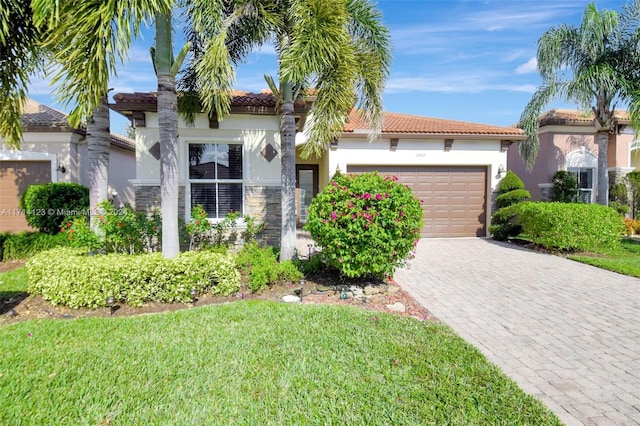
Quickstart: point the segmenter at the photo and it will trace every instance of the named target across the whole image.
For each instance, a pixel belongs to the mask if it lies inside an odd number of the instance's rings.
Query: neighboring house
[[[320,158],[302,159],[298,152],[296,163],[298,222],[304,222],[308,206],[313,198],[329,181],[335,171],[354,173],[374,170],[398,176],[400,181],[409,185],[424,202],[425,224],[422,235],[428,237],[487,236],[492,207],[493,192],[506,168],[506,151],[513,142],[525,139],[522,131],[516,128],[492,126],[386,112],[382,133],[376,141],[369,143],[367,126],[353,111],[342,135]],[[197,115],[193,127],[179,121],[179,145],[180,215],[188,220],[192,206],[203,204],[211,219],[221,219],[231,210],[249,214],[267,223],[270,242],[277,243],[280,226],[280,158],[279,119],[275,112],[276,102],[270,93],[251,93],[237,91],[232,99],[231,115],[220,121],[202,114]],[[139,209],[160,206],[160,158],[156,93],[122,93],[114,96],[115,104],[111,107],[131,119],[136,127],[137,174],[134,182],[136,205]],[[295,104],[299,131],[303,126],[311,104],[300,101]],[[303,133],[298,133],[296,143],[298,149],[305,142]]]
[[[532,199],[549,201],[551,196],[552,178],[556,171],[561,170],[571,172],[576,176],[581,192],[583,202],[596,203],[598,175],[599,171],[597,165],[598,149],[593,115],[573,110],[558,110],[554,109],[542,114],[539,129],[539,152],[532,171],[527,171],[516,146],[509,148],[507,167],[520,177],[532,195]],[[640,146],[634,137],[634,131],[630,124],[629,115],[624,111],[616,111],[614,115],[616,123],[609,135],[608,154],[608,171],[610,183],[618,182],[628,173],[640,165]]]
[[[19,208],[19,198],[29,185],[38,183],[61,182],[75,182],[88,186],[88,152],[85,128],[71,128],[65,114],[35,101],[29,99],[24,108],[21,118],[23,130],[23,139],[19,150],[8,150],[0,144],[0,232],[11,231],[31,230]],[[109,171],[109,194],[116,202],[131,203],[135,201],[132,187],[129,180],[135,178],[135,141],[123,136],[112,134]]]

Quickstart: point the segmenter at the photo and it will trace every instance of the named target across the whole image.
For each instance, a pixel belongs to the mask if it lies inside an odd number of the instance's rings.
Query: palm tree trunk
[[[157,102],[161,159],[161,172],[160,176],[162,219],[162,253],[165,258],[175,258],[179,252],[178,213],[179,184],[177,139],[178,137],[178,120],[177,97],[175,85],[175,79],[171,72],[172,56],[171,23],[171,14],[157,16],[156,23],[156,53],[155,58],[158,83],[158,95]]]
[[[88,173],[88,180],[90,191],[90,211],[95,212],[98,204],[108,198],[108,176],[111,134],[110,133],[110,120],[107,96],[106,95],[101,98],[100,103],[87,125]],[[91,214],[90,219],[91,228],[95,231],[97,230],[96,214]]]
[[[608,205],[609,182],[608,173],[608,152],[609,135],[608,131],[600,131],[597,133],[598,155],[598,191],[597,189],[598,204],[604,205]]]
[[[282,212],[281,235],[280,260],[290,260],[295,256],[296,240],[295,194],[295,124],[294,107],[292,85],[290,82],[281,82],[282,99],[282,103],[280,107],[280,126],[281,148],[281,208]]]

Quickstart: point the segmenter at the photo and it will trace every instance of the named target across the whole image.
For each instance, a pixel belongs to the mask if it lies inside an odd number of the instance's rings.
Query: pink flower
[[[324,219],[322,220],[323,224],[329,223],[328,222],[328,220]]]
[[[376,200],[381,200],[383,198],[381,194],[377,193],[375,195]]]
[[[371,194],[370,193],[367,193],[363,194],[362,198],[365,199],[369,199],[371,198]]]
[[[340,256],[340,258],[338,258],[338,262],[341,263],[343,262],[343,260]]]
[[[337,215],[335,211],[334,210],[331,214],[331,218],[332,220],[336,220],[337,219]]]

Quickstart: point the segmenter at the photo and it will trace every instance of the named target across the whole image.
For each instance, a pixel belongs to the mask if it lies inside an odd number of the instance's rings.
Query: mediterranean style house
[[[556,171],[563,170],[575,174],[580,188],[582,202],[596,203],[598,173],[604,172],[609,173],[609,183],[618,182],[628,173],[640,165],[640,145],[636,139],[634,130],[631,126],[628,114],[624,111],[615,111],[614,116],[616,123],[609,135],[608,151],[608,166],[606,171],[598,170],[597,162],[598,150],[593,114],[572,110],[560,110],[554,109],[542,114],[539,129],[540,149],[532,171],[527,171],[515,145],[509,149],[507,166],[521,178],[527,190],[531,192],[533,200],[550,200],[552,184],[552,177]]]
[[[297,210],[298,224],[304,224],[307,209],[313,198],[328,182],[335,172],[357,173],[376,170],[381,173],[395,175],[422,199],[425,218],[424,237],[446,237],[487,236],[494,192],[506,169],[508,148],[514,143],[526,139],[520,129],[386,112],[381,134],[373,143],[368,140],[368,126],[353,110],[342,134],[320,157],[305,159],[299,155],[300,147],[305,143],[304,124],[312,105],[309,101],[299,100],[294,104],[298,131],[296,142],[298,153],[296,160]],[[248,214],[266,222],[269,234],[266,240],[277,241],[280,225],[280,152],[279,119],[276,113],[276,101],[270,92],[255,93],[235,91],[231,105],[231,114],[223,120],[197,113],[194,125],[179,121],[179,143],[180,215],[188,221],[192,206],[203,204],[211,220],[221,219],[232,210]],[[112,109],[128,117],[136,128],[136,158],[135,177],[132,181],[136,207],[142,209],[160,205],[160,156],[156,93],[121,93],[115,95]]]
[[[23,109],[21,119],[23,130],[23,138],[19,150],[5,149],[0,143],[0,232],[31,230],[19,208],[19,200],[26,187],[32,184],[55,182],[74,182],[88,186],[88,168],[86,132],[85,128],[71,128],[65,114],[33,100],[29,99]],[[135,141],[120,135],[112,134],[110,153],[109,180],[109,193],[116,201],[124,203],[134,203],[133,187],[129,181],[135,177]]]

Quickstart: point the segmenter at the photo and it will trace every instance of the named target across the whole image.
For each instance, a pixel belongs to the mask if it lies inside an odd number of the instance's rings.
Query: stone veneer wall
[[[265,230],[258,236],[262,242],[272,246],[279,246],[280,242],[281,214],[281,190],[280,186],[245,186],[245,214],[252,216],[259,222],[264,222],[266,226]]]
[[[266,222],[266,229],[257,237],[261,242],[273,246],[278,246],[280,242],[281,212],[281,190],[279,186],[245,186],[245,213],[255,218],[259,222]],[[137,186],[135,189],[135,203],[137,211],[147,211],[152,208],[161,208],[160,186]],[[179,186],[179,202],[178,211],[180,219],[185,217],[185,190],[184,186]]]
[[[137,211],[148,211],[152,208],[157,209],[161,209],[161,195],[160,186],[135,186],[135,205]],[[184,186],[179,186],[179,191],[178,212],[179,218],[184,218],[185,212],[185,207],[184,203],[185,195],[185,190]]]

